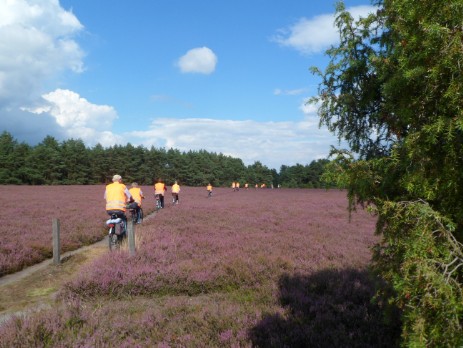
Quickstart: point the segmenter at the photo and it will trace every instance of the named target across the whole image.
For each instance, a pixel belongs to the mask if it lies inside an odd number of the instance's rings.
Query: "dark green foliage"
[[[402,345],[416,347],[459,346],[463,344],[462,268],[463,212],[463,86],[462,66],[463,62],[463,2],[459,0],[440,1],[390,0],[377,0],[378,12],[356,22],[345,9],[343,3],[338,3],[336,24],[341,38],[339,46],[326,51],[331,60],[325,72],[312,68],[322,79],[319,89],[319,96],[311,101],[319,103],[321,123],[347,141],[356,156],[346,151],[335,151],[336,159],[328,164],[323,176],[326,181],[347,188],[352,210],[357,203],[367,204],[371,203],[379,217],[378,230],[384,238],[375,251],[374,267],[394,287],[395,293],[388,295],[389,301],[403,309]]]
[[[181,185],[192,186],[205,186],[210,182],[214,187],[223,186],[230,186],[232,182],[237,181],[243,185],[247,182],[251,187],[265,183],[267,187],[277,186],[280,182],[285,187],[320,187],[319,179],[328,160],[313,161],[309,166],[298,165],[294,167],[281,166],[285,169],[285,179],[281,180],[279,174],[258,161],[246,167],[241,159],[214,153],[210,153],[204,150],[183,152],[173,149],[135,147],[129,143],[125,146],[117,145],[107,148],[99,144],[87,149],[82,140],[69,139],[60,143],[53,137],[48,136],[36,146],[32,147],[23,143],[19,144],[7,131],[0,135],[0,184],[30,184],[35,185],[50,184],[91,184],[108,183],[116,172],[120,174],[126,183],[135,182],[146,185],[151,185],[160,177],[170,186],[177,180]],[[306,169],[302,171],[292,170],[300,166]],[[287,183],[294,179],[294,183]]]
[[[392,300],[403,312],[403,339],[408,345],[434,347],[461,347],[463,343],[461,316],[463,309],[463,293],[461,285],[463,278],[463,245],[453,237],[454,224],[434,211],[424,200],[414,202],[387,202],[377,208],[381,217],[377,228],[384,236],[383,242],[375,248],[374,255],[376,267],[380,268],[385,279],[392,284],[398,295]]]
[[[282,187],[299,188],[314,188],[327,187],[326,183],[322,183],[320,180],[321,175],[324,173],[325,167],[330,161],[326,159],[321,159],[316,161],[312,161],[309,165],[304,166],[300,164],[296,164],[295,166],[281,166],[279,180]],[[330,186],[337,186],[335,185],[327,185]]]
[[[27,173],[22,169],[26,158],[30,150],[30,147],[24,144],[18,144],[16,140],[7,132],[3,132],[0,136],[0,183],[11,184],[19,184],[27,177]]]

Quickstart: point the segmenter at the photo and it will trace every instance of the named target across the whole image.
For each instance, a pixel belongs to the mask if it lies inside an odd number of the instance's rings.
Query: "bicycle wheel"
[[[139,222],[140,224],[143,220],[144,214],[143,215],[143,210],[140,206],[139,215]]]
[[[155,207],[157,212],[160,208],[161,210],[161,202],[159,196],[160,195],[156,195],[155,200]]]
[[[137,212],[136,209],[132,209],[131,212],[131,218],[134,224],[136,224],[138,220],[137,216]]]
[[[115,232],[115,226],[113,227],[111,227],[109,231],[109,249],[110,251],[115,250],[118,248],[118,237]]]

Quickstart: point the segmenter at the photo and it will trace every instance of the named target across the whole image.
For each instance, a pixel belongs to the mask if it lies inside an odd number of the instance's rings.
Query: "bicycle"
[[[141,223],[143,220],[144,215],[143,214],[143,210],[140,206],[139,208],[137,203],[132,203],[128,205],[127,204],[127,208],[131,214],[131,218],[134,224]],[[137,207],[138,209],[138,215],[137,212]]]
[[[120,249],[122,242],[126,234],[126,230],[124,220],[120,217],[120,213],[113,212],[115,213],[111,213],[110,219],[106,220],[106,224],[109,228],[108,238],[109,240],[109,250],[111,251]]]
[[[162,207],[161,201],[160,194],[155,194],[155,207],[156,211],[160,210]]]

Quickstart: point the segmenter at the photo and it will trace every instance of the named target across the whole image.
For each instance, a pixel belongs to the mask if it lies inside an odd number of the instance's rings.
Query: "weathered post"
[[[60,223],[59,219],[53,219],[52,221],[53,245],[53,263],[56,264],[60,264]]]
[[[135,255],[135,227],[132,219],[131,218],[128,222],[128,226],[127,230],[128,236],[128,241],[129,253],[131,256]]]

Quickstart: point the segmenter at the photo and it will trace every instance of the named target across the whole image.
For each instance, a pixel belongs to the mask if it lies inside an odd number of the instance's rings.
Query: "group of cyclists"
[[[233,191],[239,191],[240,189],[240,184],[241,183],[233,181],[235,182],[232,182],[231,187]],[[263,183],[259,186],[256,182],[255,187],[255,189],[262,188],[262,189],[267,187],[265,183]],[[244,187],[247,190],[249,188],[249,184],[245,182]],[[277,186],[280,188],[280,185]],[[272,187],[273,189],[273,185],[272,183]]]
[[[117,174],[112,177],[112,183],[107,185],[105,190],[104,197],[106,201],[106,211],[109,216],[115,215],[120,218],[121,218],[125,227],[127,224],[126,209],[133,209],[136,211],[137,219],[137,224],[141,223],[141,209],[142,201],[145,197],[141,189],[137,183],[133,182],[130,189],[127,189],[126,185],[122,183],[122,177]],[[154,191],[155,195],[160,202],[160,208],[164,208],[164,198],[167,188],[162,180],[158,179],[154,186]],[[172,187],[172,204],[179,204],[180,186],[176,180]]]
[[[126,185],[122,183],[122,177],[117,174],[112,177],[112,183],[107,185],[105,190],[104,197],[106,201],[106,211],[109,216],[115,215],[123,220],[125,226],[127,226],[127,218],[125,214],[126,209],[132,209],[136,211],[137,224],[141,223],[141,209],[142,201],[145,197],[139,185],[135,182],[132,183],[130,189],[127,189]],[[167,185],[159,178],[154,185],[154,193],[157,201],[159,199],[160,207],[158,208],[164,208],[164,197],[167,190]],[[180,186],[176,180],[171,189],[172,195],[172,204],[179,204]],[[206,188],[208,198],[212,197],[212,186],[209,182]],[[233,191],[239,191],[240,187],[240,182],[233,182],[232,187]],[[261,184],[261,188],[265,188],[265,184]],[[247,182],[243,187],[248,188]],[[257,183],[255,188],[258,188]]]

